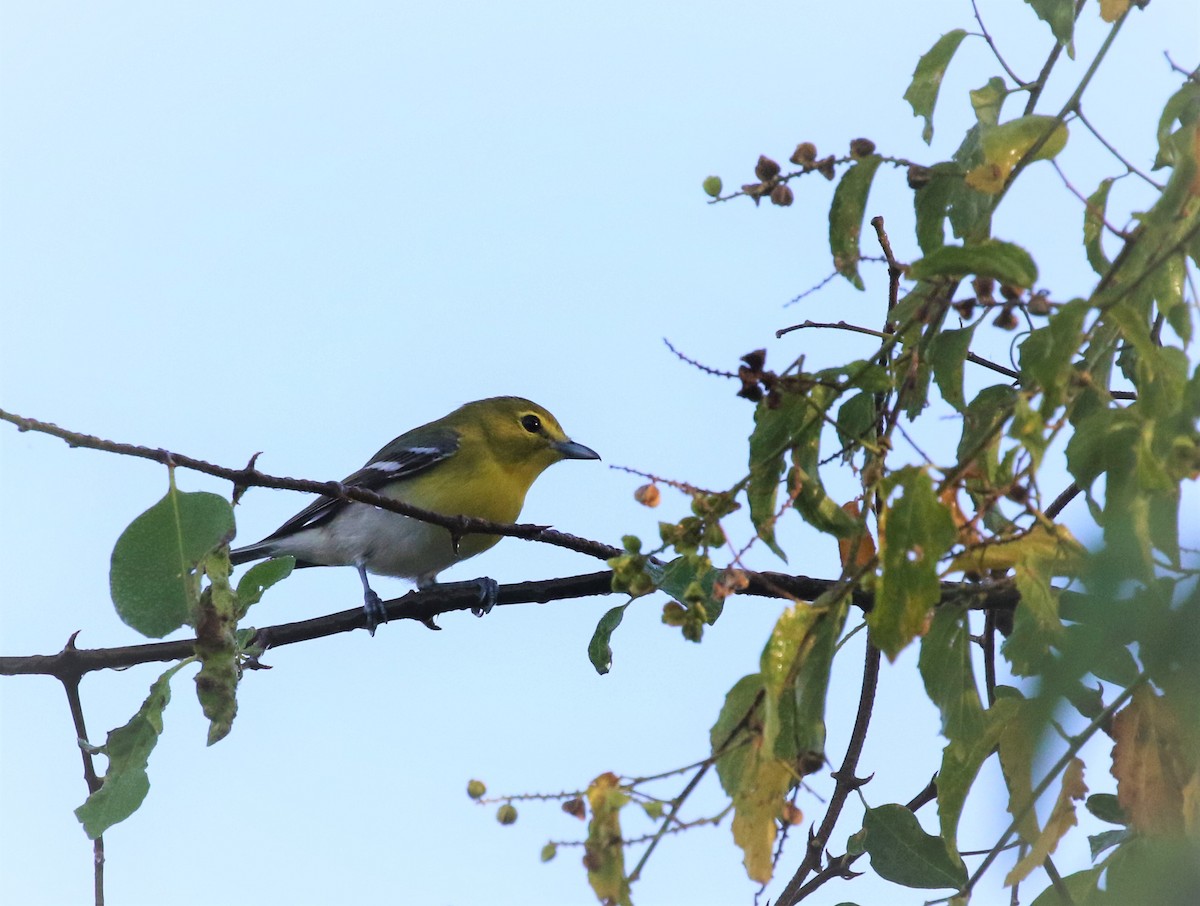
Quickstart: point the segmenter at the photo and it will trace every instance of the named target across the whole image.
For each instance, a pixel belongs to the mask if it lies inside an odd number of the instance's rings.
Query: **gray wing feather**
[[[342,483],[346,486],[376,491],[396,481],[412,478],[453,454],[458,449],[458,438],[456,433],[448,429],[436,433],[425,433],[418,442],[410,445],[394,442],[383,448],[365,466],[346,478]],[[276,540],[329,522],[348,505],[349,501],[338,498],[321,497],[289,519],[262,541]]]

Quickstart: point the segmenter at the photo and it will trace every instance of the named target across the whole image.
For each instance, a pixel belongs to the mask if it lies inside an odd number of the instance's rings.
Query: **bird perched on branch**
[[[445,417],[409,431],[386,445],[359,470],[342,482],[347,486],[367,489],[426,510],[508,523],[517,520],[531,484],[547,467],[563,459],[600,459],[593,450],[569,439],[553,415],[539,405],[519,397],[496,397],[466,404]],[[302,510],[261,541],[230,552],[233,564],[271,557],[294,556],[298,566],[355,566],[363,584],[367,626],[371,633],[387,616],[380,597],[370,588],[367,573],[415,579],[420,589],[435,584],[437,574],[449,566],[494,546],[500,536],[473,533],[454,540],[446,528],[358,502],[324,496]],[[480,591],[476,614],[486,613],[495,603],[498,583],[487,577],[474,580]]]

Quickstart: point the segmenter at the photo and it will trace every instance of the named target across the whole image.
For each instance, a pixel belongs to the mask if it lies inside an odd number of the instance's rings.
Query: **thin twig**
[[[1164,186],[1158,183],[1134,165],[1110,144],[1087,119],[1082,110],[1081,104],[1076,104],[1075,115],[1100,143],[1119,161],[1126,167],[1128,171],[1140,177],[1160,192],[1164,189]]]
[[[857,765],[869,726],[878,678],[880,655],[879,649],[867,642],[863,678],[858,709],[848,748],[838,771],[832,775],[837,782],[819,829],[810,835],[804,859],[776,901],[776,906],[792,906],[799,901],[803,884],[807,876],[819,867],[822,855],[848,797],[865,782],[856,776]]]
[[[980,28],[983,37],[991,49],[994,56],[1011,79],[1020,87],[1024,87],[1028,83],[1017,75],[1007,63],[1001,54],[995,42],[983,22],[976,0],[971,0],[974,17]]]
[[[498,523],[466,516],[451,516],[419,508],[365,489],[334,481],[322,482],[267,475],[252,467],[233,469],[162,449],[112,441],[62,428],[56,425],[0,410],[0,421],[7,421],[22,431],[33,431],[59,438],[73,447],[81,447],[150,460],[170,467],[184,468],[233,482],[236,488],[254,486],[314,493],[328,497],[363,503],[446,528],[455,537],[478,533],[492,534],[542,542],[606,560],[624,553],[619,548],[553,530],[546,526]]]
[[[89,741],[79,690],[82,673],[75,672],[59,676],[65,691],[82,759],[84,778],[90,795],[95,793],[102,787],[102,782],[97,774],[91,749],[86,745]],[[94,880],[94,906],[104,906],[104,878],[105,856],[103,835],[95,837],[93,844]],[[78,631],[69,638],[64,650],[74,650]]]

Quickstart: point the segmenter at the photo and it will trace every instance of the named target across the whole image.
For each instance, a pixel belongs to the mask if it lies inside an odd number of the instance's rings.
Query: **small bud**
[[[468,782],[467,790],[467,794],[471,799],[476,800],[482,798],[486,793],[486,786],[482,781],[476,780],[472,780]]]
[[[543,863],[548,862],[554,859],[557,853],[557,846],[553,843],[547,843],[542,849],[540,853],[540,859]]]
[[[635,555],[640,554],[642,541],[637,536],[631,535],[626,535],[622,537],[622,545],[627,554]]]
[[[1039,292],[1032,295],[1028,303],[1027,310],[1031,316],[1046,316],[1050,314],[1050,305],[1047,292]]]
[[[765,182],[773,179],[779,175],[781,169],[779,164],[773,160],[764,156],[760,156],[755,168],[755,174],[758,179]]]
[[[1006,495],[1008,499],[1022,505],[1028,501],[1030,495],[1028,489],[1020,485],[1014,484],[1008,490]]]
[[[907,174],[907,182],[910,188],[917,190],[927,185],[932,180],[932,172],[930,168],[915,164],[911,164],[908,169]]]
[[[814,168],[824,176],[828,180],[832,181],[836,174],[835,169],[834,156],[830,155],[814,165]]]
[[[663,606],[662,621],[663,623],[670,626],[681,626],[686,620],[687,611],[682,605],[674,601],[669,601]]]
[[[586,819],[586,807],[582,799],[578,797],[574,797],[562,803],[562,809],[565,813],[581,820]]]
[[[1011,306],[1006,305],[1000,312],[994,320],[993,325],[998,328],[1003,330],[1010,331],[1016,328],[1019,322]]]
[[[860,159],[874,154],[876,147],[874,142],[865,138],[856,138],[851,141],[850,146],[850,156],[855,159]]]
[[[954,303],[953,307],[963,320],[971,320],[974,313],[976,303],[976,299],[972,298]]]
[[[634,497],[637,502],[649,508],[657,507],[661,501],[661,495],[659,490],[655,484],[651,483],[640,487],[634,492]]]
[[[506,826],[515,823],[517,819],[517,809],[510,803],[505,803],[498,808],[496,817],[499,823]]]
[[[770,195],[772,203],[778,206],[790,206],[794,200],[794,196],[792,190],[786,185],[781,183],[775,186]]]
[[[722,180],[717,176],[709,176],[703,180],[702,186],[705,193],[711,197],[716,198],[720,196],[723,187]]]
[[[789,159],[791,163],[803,166],[809,166],[816,160],[817,152],[816,146],[810,142],[804,142],[797,145],[795,150]]]
[[[1014,302],[1018,301],[1022,298],[1024,291],[1020,287],[1016,287],[1002,283],[1000,290],[1001,295],[1007,302]]]

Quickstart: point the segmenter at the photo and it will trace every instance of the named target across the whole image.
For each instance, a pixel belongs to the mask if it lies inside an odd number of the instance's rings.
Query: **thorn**
[[[233,505],[237,505],[244,494],[249,488],[249,484],[244,484],[240,482],[235,482],[233,487],[232,500]],[[251,456],[247,464],[243,470],[244,473],[254,473],[257,459],[263,453],[259,450]]]

